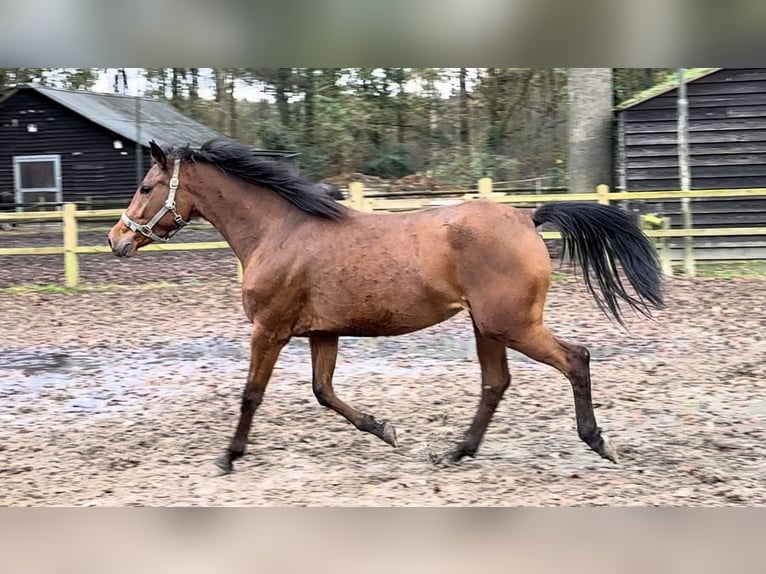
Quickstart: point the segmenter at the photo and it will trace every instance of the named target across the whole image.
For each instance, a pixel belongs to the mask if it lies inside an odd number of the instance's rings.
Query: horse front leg
[[[386,420],[378,421],[372,415],[360,412],[337,397],[332,384],[332,380],[336,362],[338,347],[338,335],[312,334],[310,340],[312,363],[312,386],[314,394],[321,405],[333,410],[345,418],[360,431],[371,433],[393,447],[397,446],[396,432],[393,424]]]
[[[262,401],[265,390],[272,373],[275,364],[283,347],[288,343],[289,337],[275,338],[273,334],[267,332],[255,323],[251,337],[251,353],[249,371],[246,385],[243,393],[240,416],[236,431],[228,449],[216,460],[215,464],[223,473],[227,474],[233,471],[233,462],[244,455],[254,413]]]

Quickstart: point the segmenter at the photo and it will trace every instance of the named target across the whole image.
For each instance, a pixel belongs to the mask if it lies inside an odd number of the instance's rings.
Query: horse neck
[[[192,169],[199,170],[188,180],[194,183],[189,186],[193,199],[193,215],[198,215],[211,223],[227,242],[243,265],[260,245],[280,229],[292,228],[304,219],[301,212],[272,190],[256,186],[234,177],[228,176],[208,166],[198,164]]]

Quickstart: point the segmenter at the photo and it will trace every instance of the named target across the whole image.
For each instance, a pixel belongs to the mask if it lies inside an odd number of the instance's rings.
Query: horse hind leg
[[[592,403],[590,368],[590,353],[585,346],[566,342],[556,338],[543,324],[539,323],[531,328],[519,339],[513,342],[512,347],[533,359],[548,364],[563,373],[568,379],[572,387],[577,425],[578,435],[591,449],[607,460],[617,464],[617,452],[597,425]]]
[[[451,456],[452,461],[456,462],[465,456],[474,456],[496,409],[511,381],[510,373],[508,369],[506,348],[504,344],[493,340],[483,335],[479,330],[474,322],[474,331],[481,371],[482,386],[480,404],[473,420],[463,440],[453,452]]]
[[[360,412],[338,398],[333,389],[332,380],[336,362],[338,346],[338,337],[331,335],[318,335],[310,335],[310,342],[312,362],[312,385],[313,391],[320,405],[330,408],[341,415],[354,425],[360,431],[371,433],[393,447],[397,446],[396,432],[393,424],[388,421],[377,421],[372,415]]]
[[[517,320],[511,329],[502,329],[494,325],[478,324],[484,334],[524,354],[534,360],[550,365],[565,375],[570,382],[573,393],[578,435],[592,450],[613,463],[617,463],[617,452],[598,427],[592,405],[590,369],[590,354],[586,347],[557,339],[543,324],[541,320],[526,322],[527,327],[519,328],[523,322]]]

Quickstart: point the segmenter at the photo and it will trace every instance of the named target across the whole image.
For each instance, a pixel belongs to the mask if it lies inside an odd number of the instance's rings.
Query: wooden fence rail
[[[489,178],[479,180],[476,192],[468,192],[459,197],[396,198],[366,197],[363,184],[356,182],[349,184],[350,198],[341,202],[357,210],[368,212],[397,212],[428,208],[478,199],[531,207],[543,202],[560,201],[594,201],[605,205],[622,200],[675,200],[683,198],[729,198],[766,197],[766,189],[709,190],[633,192],[612,192],[604,185],[598,186],[596,193],[524,193],[495,191]],[[47,247],[22,247],[0,248],[0,255],[63,255],[66,286],[75,287],[79,284],[79,256],[94,253],[110,253],[109,246],[78,246],[78,220],[119,218],[122,209],[98,210],[78,210],[76,204],[68,203],[59,211],[10,213],[0,213],[0,223],[19,223],[35,221],[61,221],[63,225],[63,246]],[[669,219],[652,215],[643,215],[641,222],[647,236],[656,239],[664,272],[669,275],[673,272],[667,238],[689,237],[766,236],[766,227],[709,228],[670,229]],[[228,249],[227,242],[210,242],[151,244],[144,247],[142,251],[177,251],[219,249]],[[543,239],[560,239],[558,232],[541,232]],[[693,274],[693,262],[685,261],[686,274]],[[241,265],[237,270],[241,278]]]

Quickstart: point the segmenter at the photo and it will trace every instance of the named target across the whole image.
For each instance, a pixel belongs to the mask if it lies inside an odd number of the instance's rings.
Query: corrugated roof
[[[667,79],[654,86],[642,91],[616,106],[615,110],[620,111],[634,106],[670,91],[676,89],[679,85],[677,72],[671,72]],[[686,68],[684,71],[684,78],[686,82],[693,81],[718,71],[723,68]]]
[[[136,142],[136,97],[57,89],[33,84],[18,85],[17,88],[31,88],[71,110],[131,141]],[[176,145],[190,144],[197,147],[214,138],[230,139],[216,131],[184,115],[167,102],[158,99],[140,98],[140,143],[147,146],[152,138],[160,143]]]

